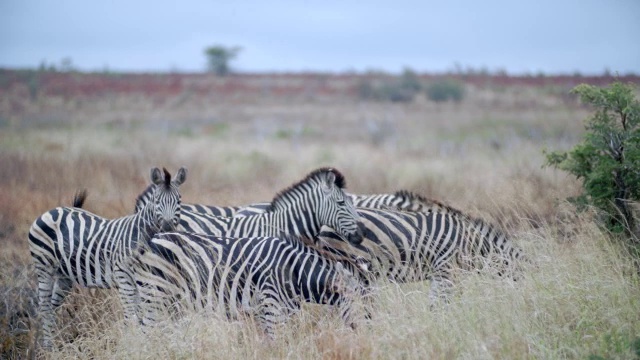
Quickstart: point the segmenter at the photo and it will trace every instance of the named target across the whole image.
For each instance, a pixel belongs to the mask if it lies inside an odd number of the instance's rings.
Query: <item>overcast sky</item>
[[[465,68],[504,69],[511,73],[602,73],[605,69],[622,74],[630,72],[640,73],[640,0],[579,0],[377,1],[242,1],[187,0],[168,2],[156,0],[98,1],[76,0],[65,1],[1,0],[0,5],[0,67],[35,67],[44,61],[58,65],[63,58],[70,58],[74,66],[82,70],[187,71],[203,71],[206,65],[203,49],[209,45],[239,46],[243,49],[233,65],[238,71],[351,71],[379,70],[398,72],[406,66],[418,71],[438,72],[453,69],[456,63]]]

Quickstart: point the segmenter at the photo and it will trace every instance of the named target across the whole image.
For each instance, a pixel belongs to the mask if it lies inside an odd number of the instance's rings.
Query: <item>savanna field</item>
[[[347,328],[331,308],[306,304],[301,313],[279,328],[276,341],[265,341],[253,322],[195,315],[142,332],[138,327],[124,327],[122,309],[115,290],[74,289],[58,312],[55,348],[44,357],[56,359],[230,359],[234,358],[419,359],[634,359],[640,352],[640,274],[628,255],[595,223],[592,212],[579,212],[564,199],[580,193],[580,182],[566,173],[545,166],[544,150],[567,150],[580,141],[590,111],[567,92],[573,84],[527,81],[465,82],[465,96],[461,102],[434,103],[421,93],[411,103],[362,100],[354,91],[356,80],[345,76],[245,75],[223,79],[208,75],[116,75],[60,74],[34,78],[2,70],[0,108],[0,358],[27,358],[36,356],[39,333],[36,315],[36,285],[26,236],[34,219],[55,206],[70,206],[76,191],[87,188],[86,209],[110,219],[133,213],[136,197],[148,184],[151,167],[165,167],[174,174],[183,165],[190,171],[181,191],[183,202],[219,205],[239,205],[268,200],[321,165],[335,167],[347,178],[347,191],[358,194],[390,193],[405,188],[491,222],[506,232],[531,260],[517,283],[487,271],[459,272],[453,298],[448,305],[431,309],[427,297],[430,283],[395,284],[384,280],[376,284],[373,318],[355,332]]]

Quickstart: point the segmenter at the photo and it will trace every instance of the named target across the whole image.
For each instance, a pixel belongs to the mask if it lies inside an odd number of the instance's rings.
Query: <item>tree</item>
[[[205,49],[205,54],[207,58],[208,67],[210,71],[222,76],[229,74],[230,70],[229,62],[235,58],[242,49],[239,47],[226,47],[219,45],[215,45]]]
[[[577,197],[569,199],[581,207],[592,205],[598,210],[605,226],[615,233],[627,233],[635,245],[639,245],[634,215],[630,202],[640,200],[640,102],[635,98],[634,86],[616,82],[605,88],[582,84],[573,89],[573,93],[578,94],[583,102],[593,106],[595,113],[586,122],[586,131],[583,141],[567,152],[554,152],[546,153],[547,165],[567,171],[582,181],[583,193]]]

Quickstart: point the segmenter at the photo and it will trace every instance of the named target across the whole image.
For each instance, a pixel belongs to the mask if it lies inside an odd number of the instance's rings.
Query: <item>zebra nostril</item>
[[[363,239],[363,237],[361,229],[357,229],[359,230],[354,233],[349,234],[348,238],[347,239],[349,243],[357,245],[361,243]]]
[[[174,228],[173,224],[170,222],[163,222],[161,226],[161,229],[163,232],[172,231]]]

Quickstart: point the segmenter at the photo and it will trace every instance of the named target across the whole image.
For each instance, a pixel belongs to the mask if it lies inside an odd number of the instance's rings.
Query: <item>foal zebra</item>
[[[363,290],[357,278],[343,267],[341,263],[329,260],[319,255],[313,248],[303,245],[301,240],[284,237],[228,238],[189,233],[163,233],[157,235],[143,247],[139,248],[137,253],[132,259],[132,266],[141,299],[142,324],[153,324],[168,315],[169,309],[214,312],[235,318],[244,313],[254,314],[260,327],[270,339],[274,336],[273,326],[300,309],[301,301],[337,306],[345,323],[355,329],[358,319],[365,317],[353,300],[362,296]]]
[[[136,214],[111,220],[96,215],[80,208],[87,193],[82,194],[74,200],[75,207],[58,207],[43,214],[34,221],[29,232],[29,246],[38,280],[38,304],[43,326],[43,344],[46,348],[51,347],[52,330],[55,325],[55,309],[60,306],[74,284],[83,287],[112,288],[117,287],[125,312],[127,320],[135,314],[135,304],[137,300],[135,285],[126,264],[128,258],[137,244],[146,242],[157,232],[175,229],[179,223],[181,198],[178,188],[186,180],[186,169],[181,167],[173,181],[165,168],[163,173],[157,168],[153,168],[150,174],[153,190],[149,201]]]

